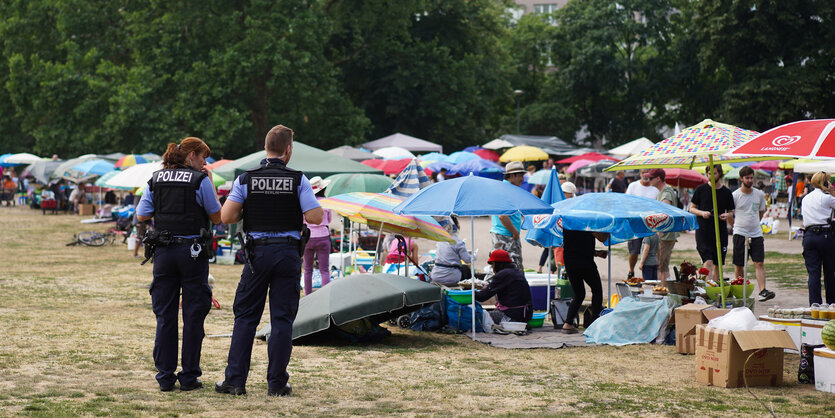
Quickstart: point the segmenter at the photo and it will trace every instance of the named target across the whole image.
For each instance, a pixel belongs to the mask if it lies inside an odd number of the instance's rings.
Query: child
[[[658,279],[658,265],[659,263],[657,255],[657,251],[659,242],[659,238],[657,234],[654,234],[643,238],[643,247],[640,261],[637,267],[641,269],[643,276],[643,280],[648,281],[652,280],[654,281]]]

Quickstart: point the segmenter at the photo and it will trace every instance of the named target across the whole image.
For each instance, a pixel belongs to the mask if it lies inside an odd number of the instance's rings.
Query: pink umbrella
[[[573,173],[578,169],[592,163],[596,162],[596,160],[592,160],[582,159],[580,160],[576,160],[570,164],[571,165],[567,168],[566,172],[571,173]]]
[[[770,171],[774,171],[779,169],[779,163],[782,161],[776,160],[771,160],[765,161],[755,163],[750,166],[754,169]]]
[[[477,155],[484,159],[496,162],[498,162],[501,156],[496,152],[492,150],[482,148],[472,151],[472,152]]]
[[[694,170],[677,168],[664,168],[665,174],[665,183],[678,187],[693,188],[701,184],[707,183],[709,181],[707,177]]]
[[[576,162],[576,161],[587,160],[595,161],[606,160],[621,161],[613,157],[594,152],[592,152],[570,157],[557,161],[557,163],[562,164],[570,164]]]

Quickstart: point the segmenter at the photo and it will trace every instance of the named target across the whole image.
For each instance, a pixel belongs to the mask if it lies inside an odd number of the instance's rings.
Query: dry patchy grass
[[[146,285],[151,281],[151,266],[142,267],[121,244],[98,248],[64,246],[78,231],[107,228],[79,224],[79,217],[66,215],[46,216],[26,208],[0,208],[0,291],[5,296],[0,306],[0,373],[0,410],[1,414],[62,415],[372,415],[477,415],[743,415],[765,413],[744,390],[707,387],[693,382],[693,357],[677,355],[672,347],[649,345],[538,350],[503,350],[472,342],[464,336],[422,333],[393,329],[393,335],[376,345],[297,346],[289,367],[295,396],[279,399],[266,398],[266,346],[256,340],[247,397],[233,398],[212,392],[211,383],[222,378],[229,342],[226,338],[206,338],[203,349],[204,391],[161,393],[157,388],[151,355],[155,322]],[[780,415],[835,415],[831,397],[792,382],[780,387],[754,389]],[[211,272],[217,281],[214,294],[224,309],[212,311],[206,322],[206,334],[229,333],[234,319],[230,308],[241,266],[211,266]],[[786,355],[785,381],[796,382],[797,355]]]

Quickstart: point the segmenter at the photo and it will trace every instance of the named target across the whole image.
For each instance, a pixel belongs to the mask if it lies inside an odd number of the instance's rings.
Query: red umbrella
[[[561,164],[569,164],[579,160],[584,160],[598,161],[606,159],[607,160],[612,160],[617,162],[621,160],[609,156],[594,152],[584,154],[563,159],[555,162]]]
[[[484,159],[496,162],[499,162],[500,156],[497,152],[492,150],[482,148],[472,151],[472,152],[477,155]]]
[[[809,158],[835,158],[835,119],[821,119],[819,120],[808,120],[793,122],[776,127],[760,134],[731,151],[726,155],[767,156]]]
[[[774,171],[779,169],[780,160],[771,160],[767,161],[763,161],[751,164],[751,168],[761,170]]]
[[[213,170],[221,166],[231,162],[235,160],[224,159],[220,159],[222,160],[218,160],[213,163],[207,165],[207,169]]]
[[[694,170],[677,168],[664,168],[665,174],[665,182],[670,185],[677,187],[694,188],[709,181],[706,176]]]
[[[361,162],[361,163],[371,167],[379,169],[383,171],[385,175],[393,174],[397,174],[401,172],[412,160],[412,158],[403,158],[405,159],[393,160],[387,160],[377,159],[365,160]]]

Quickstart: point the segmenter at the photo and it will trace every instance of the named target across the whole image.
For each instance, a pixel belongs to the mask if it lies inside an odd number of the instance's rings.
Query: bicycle
[[[108,243],[112,245],[115,241],[117,233],[112,230],[105,232],[88,231],[82,232],[74,236],[75,241],[66,244],[66,246],[73,246],[81,244],[88,246],[99,247]]]

